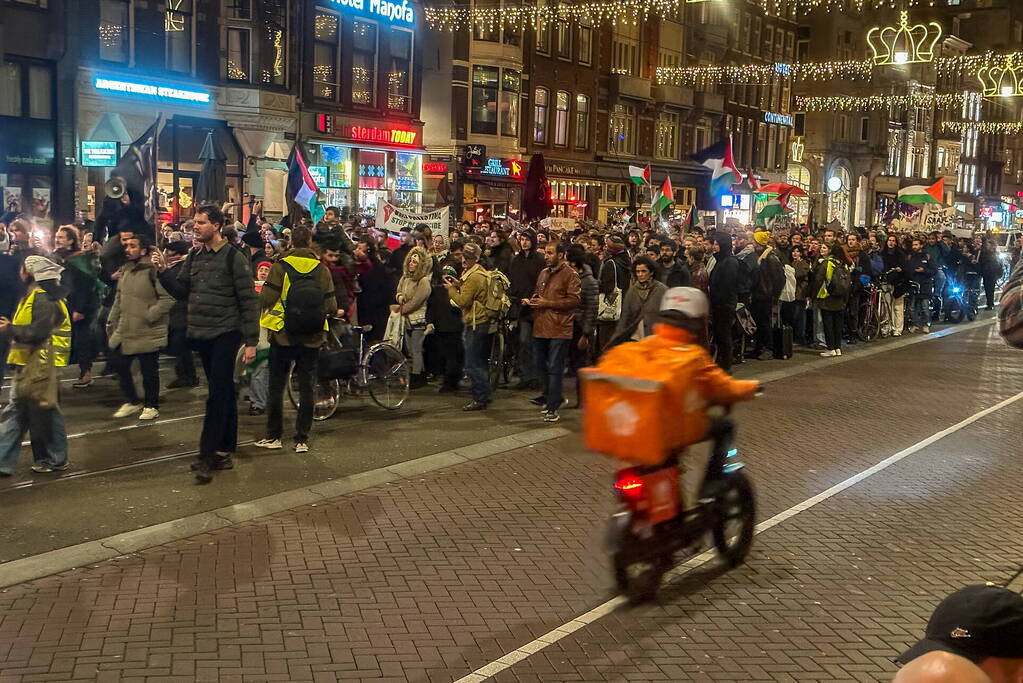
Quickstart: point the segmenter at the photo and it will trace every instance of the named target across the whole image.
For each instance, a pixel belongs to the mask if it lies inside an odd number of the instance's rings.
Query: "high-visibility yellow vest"
[[[54,364],[58,367],[63,367],[68,365],[71,347],[71,326],[69,312],[63,300],[58,301],[62,315],[62,320],[51,334],[51,341],[54,352]],[[33,306],[36,295],[43,290],[37,287],[28,293],[18,306],[11,323],[16,326],[25,326],[30,325],[33,319]],[[32,349],[31,345],[12,341],[7,360],[9,365],[24,366],[28,362]],[[44,363],[49,363],[49,356],[46,344],[37,350],[40,361]]]
[[[290,288],[290,279],[287,271],[285,270],[282,284],[281,295],[277,302],[269,309],[264,312],[260,319],[260,326],[273,331],[281,331],[284,326],[284,312],[286,305],[287,294]],[[291,255],[282,259],[302,274],[306,274],[312,271],[320,262],[313,258]],[[326,319],[323,327],[326,332],[330,328]]]

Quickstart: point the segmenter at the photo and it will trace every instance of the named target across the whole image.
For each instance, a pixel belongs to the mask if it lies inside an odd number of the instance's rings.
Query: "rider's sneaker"
[[[282,449],[282,444],[280,439],[267,439],[265,438],[255,442],[253,445],[259,448],[274,450]]]

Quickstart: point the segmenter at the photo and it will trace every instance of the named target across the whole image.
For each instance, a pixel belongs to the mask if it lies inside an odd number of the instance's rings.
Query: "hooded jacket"
[[[424,248],[417,246],[410,250],[403,265],[403,273],[397,287],[396,302],[402,306],[402,311],[404,315],[416,321],[425,320],[426,304],[431,292],[431,276],[433,265],[433,259]],[[415,271],[410,273],[410,261],[413,255],[418,256],[419,262]]]
[[[532,308],[522,306],[519,302],[525,298],[530,298],[535,288],[540,273],[545,266],[545,259],[536,249],[536,235],[531,229],[521,233],[531,241],[531,248],[527,250],[520,250],[511,261],[508,274],[510,282],[508,295],[512,303],[512,309],[509,315],[513,317],[517,310],[519,320],[532,320]]]
[[[715,256],[715,265],[710,274],[709,293],[709,300],[711,308],[730,308],[734,311],[738,298],[739,263],[732,252],[732,240],[730,235],[723,233],[716,233],[713,238],[714,242],[718,244],[719,249]]]
[[[175,301],[160,283],[154,266],[145,257],[136,261],[127,261],[120,269],[121,275],[107,325],[110,347],[120,346],[122,354],[131,355],[157,352],[167,344],[169,313]]]

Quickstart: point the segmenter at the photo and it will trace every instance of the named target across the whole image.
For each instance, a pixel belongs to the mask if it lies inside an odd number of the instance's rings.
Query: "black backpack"
[[[841,265],[836,265],[833,270],[832,278],[827,285],[827,291],[829,295],[841,297],[847,296],[851,290],[851,275],[849,269]]]
[[[325,319],[323,311],[324,292],[316,276],[319,268],[323,267],[320,263],[308,273],[301,273],[284,259],[283,264],[290,283],[286,298],[282,301],[284,309],[284,321],[283,332],[303,335],[314,334],[323,330]]]

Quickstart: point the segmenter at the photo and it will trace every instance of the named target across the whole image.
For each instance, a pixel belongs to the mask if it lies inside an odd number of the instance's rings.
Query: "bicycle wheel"
[[[879,334],[883,337],[887,337],[893,335],[893,311],[891,303],[888,299],[882,299],[879,304],[879,311],[878,315],[879,321]]]
[[[315,380],[313,386],[313,420],[318,421],[327,420],[335,414],[340,403],[342,395],[340,381],[335,379],[332,380]],[[288,372],[287,393],[289,401],[294,408],[298,408],[299,387],[297,379],[292,372]]]
[[[373,401],[382,408],[393,410],[400,408],[408,397],[410,386],[410,366],[404,355],[395,347],[388,343],[378,343],[371,347],[365,357],[364,366],[366,386]]]
[[[500,331],[492,335],[492,340],[488,365],[488,376],[489,382],[492,388],[496,388],[501,380],[503,372],[504,359],[505,341],[503,332]]]

